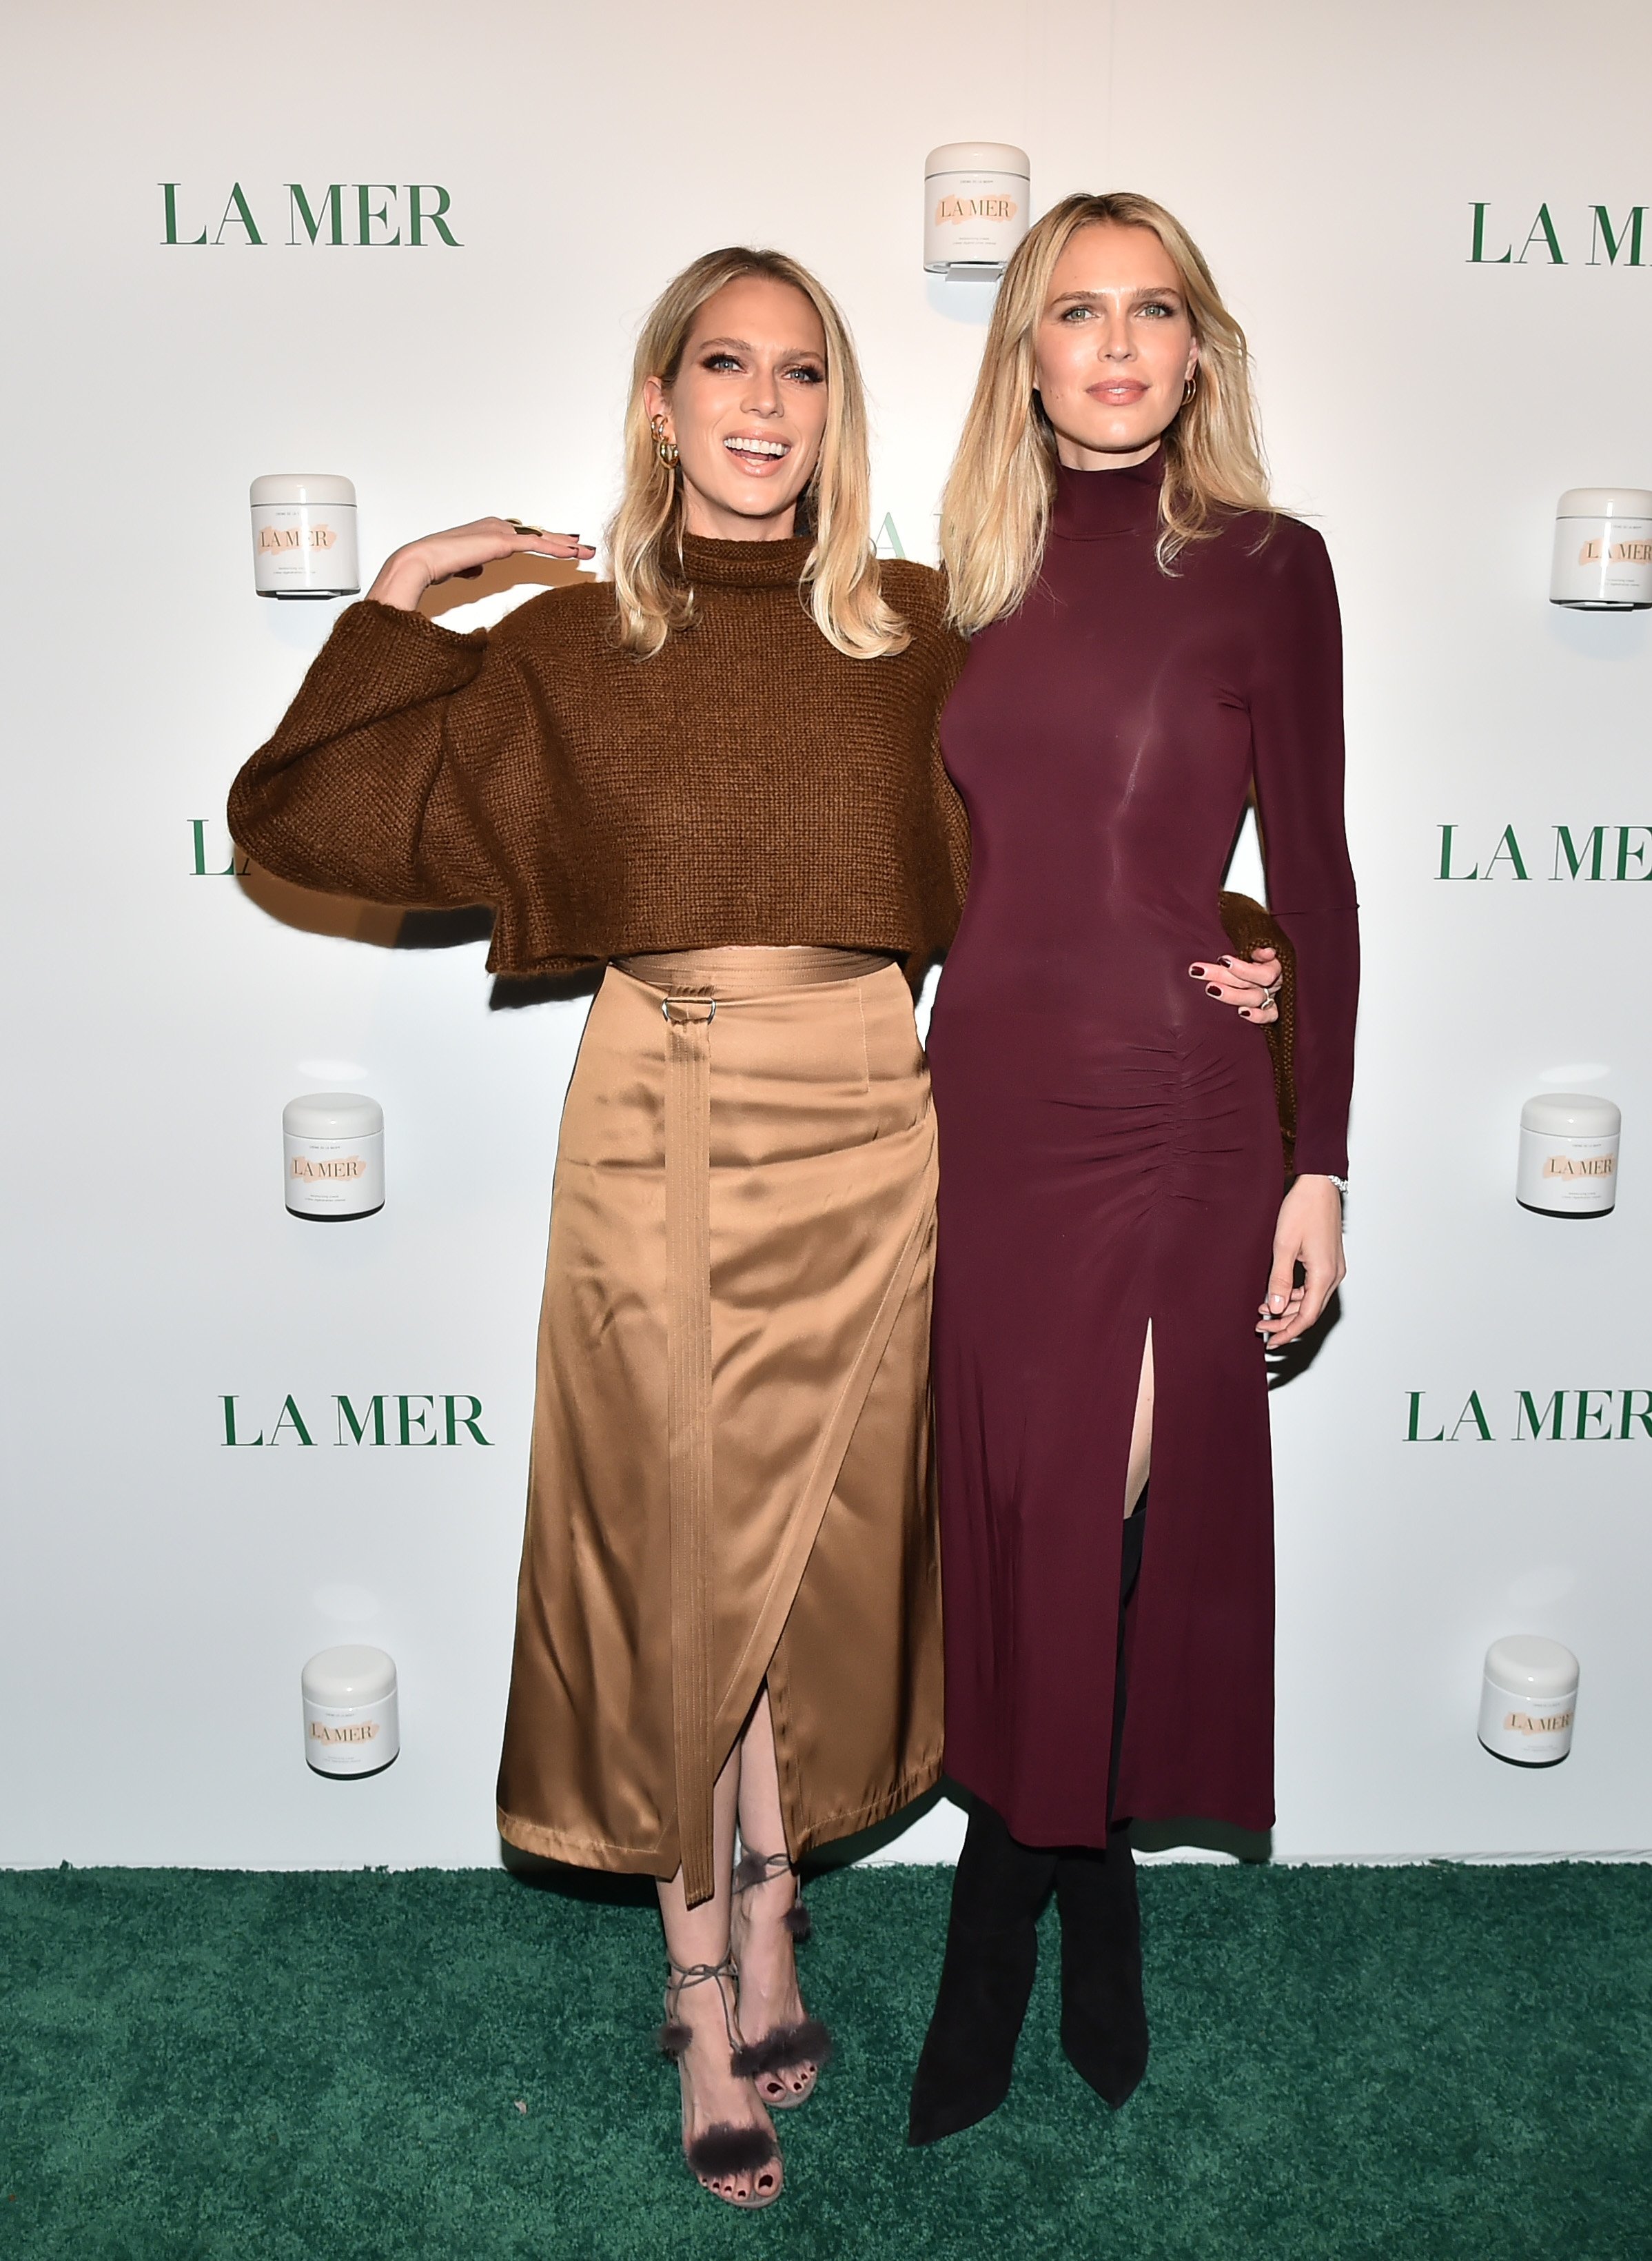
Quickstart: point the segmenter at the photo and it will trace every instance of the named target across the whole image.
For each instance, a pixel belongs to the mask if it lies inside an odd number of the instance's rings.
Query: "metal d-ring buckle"
[[[667,997],[662,1000],[662,1016],[669,1023],[670,1008],[674,1005],[702,1004],[708,1005],[710,1008],[706,1016],[706,1025],[714,1020],[717,1008],[717,1001],[714,998],[699,997],[677,998]]]

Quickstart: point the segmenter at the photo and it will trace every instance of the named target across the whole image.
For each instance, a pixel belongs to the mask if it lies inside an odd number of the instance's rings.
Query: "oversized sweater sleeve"
[[[298,885],[391,905],[443,907],[498,902],[503,864],[498,821],[513,798],[510,778],[534,751],[540,735],[532,694],[511,650],[483,633],[454,634],[415,614],[368,599],[343,613],[273,736],[242,768],[230,792],[227,815],[232,836],[260,865]]]
[[[1296,958],[1295,1076],[1298,1106],[1296,1168],[1305,1174],[1345,1174],[1359,976],[1358,913],[1343,816],[1344,754],[1341,622],[1333,572],[1323,542],[1313,531],[1284,520],[1261,554],[1265,607],[1255,638],[1250,698],[1255,780],[1270,909],[1293,944]]]

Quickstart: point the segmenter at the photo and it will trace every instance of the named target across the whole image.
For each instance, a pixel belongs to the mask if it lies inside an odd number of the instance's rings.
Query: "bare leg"
[[[797,1900],[797,1874],[788,1867],[740,1893],[733,1915],[733,1935],[739,1967],[741,2034],[754,2043],[777,2028],[802,2022],[805,2014],[797,1976],[793,1938],[783,1921]],[[741,1748],[738,1809],[741,1846],[762,1855],[784,1851],[786,1845],[771,1714],[767,1688],[761,1692],[747,1727]],[[797,2065],[758,2076],[757,2091],[769,2100],[805,2094],[816,2078],[813,2066]]]
[[[1127,1465],[1123,1516],[1127,1519],[1134,1513],[1147,1484],[1150,1469],[1154,1402],[1154,1370],[1151,1320],[1146,1332]]]
[[[682,2084],[684,2148],[714,2125],[771,2130],[771,2124],[750,2080],[737,2078],[731,2070],[730,2022],[734,2010],[732,1982],[725,1978],[686,1987],[672,1998],[671,2015],[689,2029],[692,2038],[678,2061]],[[718,1881],[712,1898],[690,1910],[686,1904],[681,1872],[657,1889],[668,1953],[681,1968],[720,1963],[729,1954],[731,1890],[736,1809],[740,1797],[741,1751],[737,1744],[715,1787],[713,1872]],[[702,2178],[706,2188],[731,2202],[768,2193],[754,2187],[761,2178],[748,2171]],[[762,2171],[771,2179],[780,2173],[776,2164]]]

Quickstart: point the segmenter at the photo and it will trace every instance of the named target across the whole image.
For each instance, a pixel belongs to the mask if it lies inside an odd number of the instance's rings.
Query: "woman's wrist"
[[[395,551],[386,561],[367,593],[369,599],[399,609],[414,610],[431,581],[429,571],[415,547]]]

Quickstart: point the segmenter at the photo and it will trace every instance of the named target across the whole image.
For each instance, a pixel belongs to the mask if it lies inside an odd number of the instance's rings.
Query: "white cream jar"
[[[929,272],[967,279],[989,279],[998,276],[1028,229],[1031,169],[1026,154],[1012,145],[987,142],[962,142],[937,147],[926,160],[925,267]]]
[[[1624,610],[1652,607],[1652,491],[1587,488],[1565,492],[1557,507],[1550,595],[1551,603],[1574,608]]]
[[[1552,1765],[1566,1756],[1571,1746],[1579,1674],[1577,1657],[1560,1643],[1535,1635],[1513,1635],[1493,1640],[1486,1654],[1479,1715],[1478,1741],[1491,1755],[1521,1766]]]
[[[302,1095],[287,1103],[282,1116],[286,1208],[291,1214],[310,1219],[341,1221],[370,1216],[384,1203],[383,1113],[377,1101],[358,1093],[322,1093]]]
[[[396,1663],[385,1652],[371,1647],[350,1645],[326,1649],[311,1657],[302,1670],[305,1761],[314,1771],[329,1776],[360,1776],[381,1771],[395,1759],[400,1748]]]
[[[1522,1106],[1516,1192],[1519,1204],[1537,1213],[1563,1217],[1588,1217],[1609,1214],[1615,1203],[1621,1116],[1617,1104],[1599,1095],[1551,1092],[1531,1098]]]
[[[355,491],[350,479],[333,475],[283,474],[261,476],[252,482],[250,493],[256,593],[279,599],[330,599],[360,592]]]

